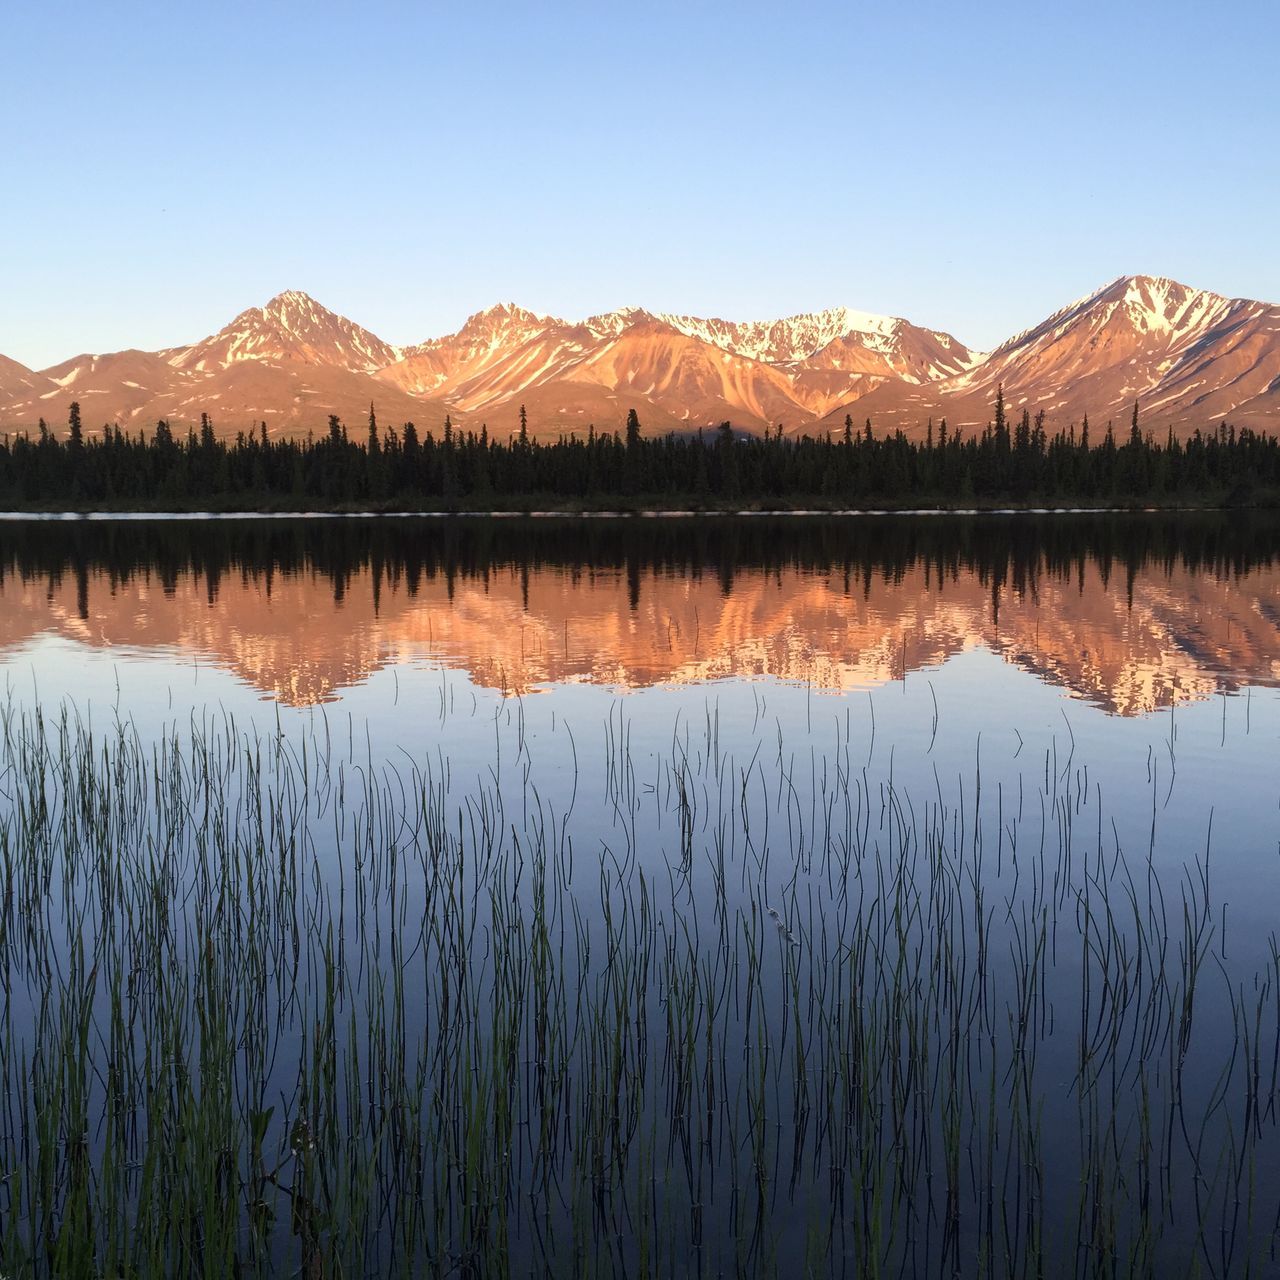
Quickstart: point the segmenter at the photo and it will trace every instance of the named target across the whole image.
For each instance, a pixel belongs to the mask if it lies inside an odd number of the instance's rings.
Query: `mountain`
[[[20,401],[14,408],[19,412],[28,405],[58,428],[65,423],[69,406],[73,401],[80,403],[84,422],[91,427],[107,422],[131,423],[146,409],[170,393],[175,381],[174,372],[162,354],[135,350],[79,356],[43,371],[54,387],[36,400]],[[158,411],[152,419],[167,415]]]
[[[997,386],[1002,386],[1011,413],[1045,411],[1048,420],[1079,423],[1086,412],[1095,423],[1126,422],[1136,399],[1147,424],[1184,430],[1229,419],[1236,425],[1280,429],[1280,306],[1243,299],[1231,299],[1160,277],[1130,276],[1115,280],[1005,342],[971,368],[922,386],[880,385],[858,402],[857,413],[883,426],[917,430],[930,416],[972,429],[988,422]]]
[[[56,388],[47,376],[35,372],[16,361],[0,355],[0,402],[5,402],[11,399],[37,401],[41,396],[55,392]]]
[[[319,432],[334,412],[357,431],[373,401],[384,425],[411,420],[430,430],[451,414],[462,427],[485,423],[498,439],[516,430],[522,404],[534,435],[619,429],[629,408],[639,409],[646,432],[713,427],[723,421],[755,433],[781,424],[792,434],[840,431],[845,415],[921,435],[930,417],[972,432],[988,422],[997,386],[1003,386],[1010,413],[1044,411],[1051,423],[1126,421],[1136,398],[1148,428],[1186,431],[1228,419],[1241,426],[1280,428],[1280,306],[1229,298],[1154,276],[1128,276],[1111,282],[987,353],[977,353],[949,334],[899,319],[840,307],[773,320],[742,322],[626,307],[574,321],[503,303],[471,315],[456,333],[397,347],[296,290],[244,311],[221,330],[187,347],[78,356],[39,373],[0,357],[0,429],[32,428],[40,417],[61,427],[72,399],[80,402],[86,427],[115,421],[134,430],[166,417],[179,431],[208,411],[220,431],[233,432],[265,420],[274,434]]]
[[[448,394],[490,370],[503,365],[511,354],[550,329],[564,328],[564,322],[520,308],[511,303],[504,303],[471,315],[457,333],[434,339],[406,348],[394,363],[388,362],[381,372],[383,378],[414,394]],[[527,385],[528,366],[519,369],[513,382],[516,387]]]
[[[656,317],[634,319],[612,337],[608,337],[563,375],[568,382],[612,388],[632,401],[653,405],[688,426],[708,425],[722,418],[764,425],[796,415],[798,403],[789,373],[777,366],[721,349]]]
[[[969,368],[974,355],[955,338],[899,320],[840,308],[767,322],[739,323],[625,308],[573,322],[503,304],[469,317],[458,333],[407,348],[402,359],[381,371],[380,377],[413,393],[437,394],[463,415],[484,415],[502,430],[512,429],[521,403],[540,410],[531,420],[546,430],[576,429],[588,419],[613,428],[631,404],[644,405],[652,422],[668,426],[710,426],[727,419],[746,429],[809,421],[889,378],[919,383]]]
[[[358,429],[367,418],[370,402],[376,402],[385,422],[396,423],[421,417],[426,424],[436,416],[434,403],[373,381],[373,372],[400,358],[400,352],[365,329],[327,309],[303,293],[292,291],[277,295],[263,307],[247,309],[217,333],[193,345],[152,352],[133,350],[75,357],[36,375],[41,384],[11,386],[0,371],[0,422],[29,427],[41,416],[61,427],[71,403],[78,401],[87,429],[106,423],[148,428],[163,417],[179,429],[194,424],[206,411],[223,431],[245,430],[264,420],[274,434],[320,432],[333,412]]]
[[[738,323],[718,319],[702,320],[688,316],[663,315],[656,317],[681,332],[741,356],[773,364],[799,365],[899,377],[909,382],[926,382],[964,371],[973,365],[976,355],[951,335],[920,328],[900,318],[880,316],[841,307],[815,313],[797,315],[774,321]]]
[[[332,367],[354,372],[373,373],[399,359],[401,352],[367,330],[322,306],[304,293],[289,290],[271,299],[264,307],[245,310],[219,332],[197,344],[171,354],[169,362],[176,369],[198,372],[223,369],[244,361],[259,361],[270,364],[296,364]]]

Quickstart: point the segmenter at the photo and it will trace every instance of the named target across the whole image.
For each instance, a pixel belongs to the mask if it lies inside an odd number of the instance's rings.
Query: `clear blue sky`
[[[1280,6],[1274,0],[1210,3],[717,3],[292,3],[15,3],[0,11],[4,72],[0,80],[0,352],[39,368],[76,352],[192,341],[284,288],[301,288],[395,343],[454,330],[467,314],[500,299],[575,317],[625,304],[756,319],[839,304],[903,315],[986,347],[1117,274],[1149,271],[1234,295],[1280,300],[1280,122],[1276,77]]]

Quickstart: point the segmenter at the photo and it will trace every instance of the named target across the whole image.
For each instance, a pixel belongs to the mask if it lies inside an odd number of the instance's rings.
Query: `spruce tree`
[[[730,497],[737,493],[737,465],[735,440],[731,424],[726,420],[720,424],[717,433],[717,451],[720,468],[720,489],[723,496]]]
[[[624,486],[627,493],[632,496],[642,489],[641,431],[638,413],[634,407],[628,411],[625,428],[625,441]]]

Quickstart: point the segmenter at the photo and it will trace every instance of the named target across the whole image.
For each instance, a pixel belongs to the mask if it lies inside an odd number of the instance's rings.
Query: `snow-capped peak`
[[[1148,332],[1179,332],[1200,327],[1218,316],[1229,304],[1227,299],[1215,293],[1191,288],[1164,277],[1134,276],[1115,283],[1124,285],[1123,306],[1134,324]]]
[[[560,320],[546,313],[530,310],[512,302],[501,302],[470,315],[458,332],[465,333],[469,331],[520,328],[532,329],[563,324]]]
[[[295,290],[284,290],[272,297],[261,309],[265,313],[277,313],[290,308],[306,308],[327,313],[327,309],[318,304],[310,295],[303,291]]]
[[[367,373],[373,372],[400,358],[401,350],[386,343],[364,328],[329,310],[303,291],[291,290],[278,293],[263,306],[246,309],[215,335],[194,346],[178,350],[169,359],[173,367],[205,372],[250,359],[275,363],[286,361],[331,366]]]
[[[669,322],[666,317],[661,317],[643,308],[631,306],[625,306],[612,311],[591,316],[582,322],[582,326],[598,338],[615,338],[625,330],[636,324],[650,322],[657,319]]]
[[[406,348],[401,353],[403,358],[447,349],[467,352],[472,356],[484,352],[494,352],[516,346],[548,328],[563,326],[565,322],[547,314],[527,309],[506,300],[470,314],[457,331],[429,339]]]
[[[716,318],[701,318],[685,314],[657,313],[655,318],[683,333],[745,357],[771,363],[787,363],[808,358],[838,338],[855,337],[868,349],[890,349],[902,321],[841,306],[814,313],[804,313],[773,320],[737,322]]]
[[[1193,288],[1166,277],[1142,275],[1129,275],[1116,278],[1055,312],[1044,321],[1011,337],[991,354],[996,356],[1033,343],[1058,338],[1075,324],[1085,321],[1096,327],[1109,323],[1119,316],[1138,333],[1176,337],[1205,329],[1217,321],[1232,305],[1231,300],[1212,292]]]

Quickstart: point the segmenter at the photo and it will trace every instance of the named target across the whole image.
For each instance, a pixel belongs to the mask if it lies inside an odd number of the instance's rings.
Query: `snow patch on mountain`
[[[582,323],[593,336],[612,339],[634,324],[657,323],[737,356],[771,365],[794,366],[813,359],[836,343],[850,344],[884,357],[886,367],[913,381],[929,381],[954,374],[972,365],[976,355],[951,335],[915,326],[899,317],[889,317],[841,306],[817,312],[797,314],[773,320],[739,322],[627,307],[591,317]]]
[[[220,370],[242,361],[291,362],[326,365],[371,374],[402,357],[402,350],[382,341],[371,332],[322,306],[307,294],[292,289],[276,295],[265,306],[247,309],[215,335],[193,346],[179,349],[168,358],[174,368],[200,372]]]
[[[814,423],[842,422],[847,411],[915,431],[930,414],[970,428],[986,422],[997,382],[1011,407],[1043,407],[1065,419],[1121,417],[1140,399],[1144,416],[1198,424],[1238,411],[1243,423],[1280,421],[1280,307],[1190,288],[1162,276],[1125,276],[1102,286],[988,353],[973,352],[951,335],[892,317],[841,306],[769,320],[739,322],[629,306],[574,321],[503,302],[471,315],[456,332],[408,347],[395,347],[294,289],[243,312],[217,333],[190,346],[79,356],[37,374],[0,357],[0,425],[31,425],[40,413],[57,418],[73,398],[86,402],[101,421],[188,420],[204,402],[218,402],[221,428],[271,417],[273,424],[309,430],[327,412],[360,413],[375,399],[380,417],[471,416],[502,428],[527,398],[535,431],[564,413],[604,426],[634,404],[648,425],[678,422],[803,430]]]
[[[1092,328],[1097,329],[1119,317],[1126,320],[1140,333],[1176,336],[1205,330],[1222,318],[1234,303],[1221,295],[1189,287],[1167,278],[1137,275],[1120,277],[1063,307],[1038,324],[1012,336],[990,354],[993,358],[1035,342],[1052,341],[1061,337],[1078,321],[1086,318]]]
[[[724,348],[740,355],[770,363],[787,363],[811,357],[837,338],[855,335],[868,349],[889,352],[895,349],[897,338],[905,322],[895,318],[859,311],[844,306],[813,313],[804,313],[769,321],[732,322],[721,319],[704,319],[687,315],[661,314],[657,317],[685,334]]]

